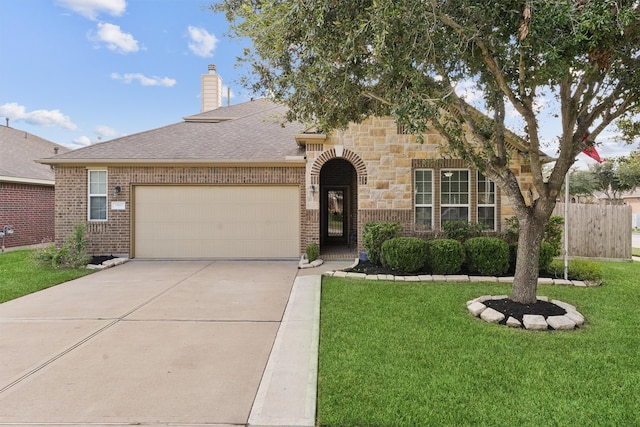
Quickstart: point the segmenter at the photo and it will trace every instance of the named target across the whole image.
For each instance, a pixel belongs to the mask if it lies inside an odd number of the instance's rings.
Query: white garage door
[[[135,195],[134,256],[140,258],[178,259],[183,258],[297,258],[300,253],[300,220],[299,191],[297,186],[136,186]]]

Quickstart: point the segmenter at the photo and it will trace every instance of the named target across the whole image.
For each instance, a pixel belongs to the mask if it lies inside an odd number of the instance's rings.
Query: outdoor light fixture
[[[114,189],[114,195],[116,195],[120,194],[121,190],[121,187],[119,186],[115,186]]]
[[[315,185],[311,185],[310,188],[310,193],[312,197],[314,196],[315,192]]]

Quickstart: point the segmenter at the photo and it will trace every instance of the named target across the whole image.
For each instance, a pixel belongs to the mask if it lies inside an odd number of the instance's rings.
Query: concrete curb
[[[315,418],[317,383],[320,307],[321,275],[296,277],[289,300],[259,387],[249,418],[248,426],[273,427],[277,426],[298,427],[315,427]]]

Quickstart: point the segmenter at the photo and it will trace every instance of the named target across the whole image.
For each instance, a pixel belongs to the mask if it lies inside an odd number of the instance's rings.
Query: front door
[[[348,186],[330,186],[322,189],[322,200],[321,207],[322,211],[321,220],[321,232],[323,243],[328,244],[347,244],[349,233],[349,196],[350,192]]]

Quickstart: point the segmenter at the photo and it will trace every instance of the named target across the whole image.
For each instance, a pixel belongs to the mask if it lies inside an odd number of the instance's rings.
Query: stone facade
[[[306,182],[313,186],[320,183],[319,175],[331,159],[341,158],[351,162],[357,176],[357,220],[358,242],[361,242],[362,224],[375,221],[400,221],[403,226],[403,234],[425,236],[428,232],[415,226],[415,205],[414,170],[419,169],[433,169],[434,189],[433,214],[434,229],[439,229],[440,219],[440,205],[439,190],[441,169],[470,169],[470,221],[477,222],[477,174],[458,159],[445,159],[444,139],[435,131],[424,135],[424,143],[418,143],[415,136],[402,133],[392,118],[371,117],[360,124],[351,124],[347,129],[330,134],[320,143],[316,137],[306,143],[307,153]],[[531,176],[522,156],[514,154],[511,169],[518,178],[527,198],[528,189],[532,187]],[[507,198],[502,196],[500,190],[496,188],[497,232],[505,227],[505,218],[514,214]],[[321,209],[318,194],[307,203],[307,209],[312,212]]]

